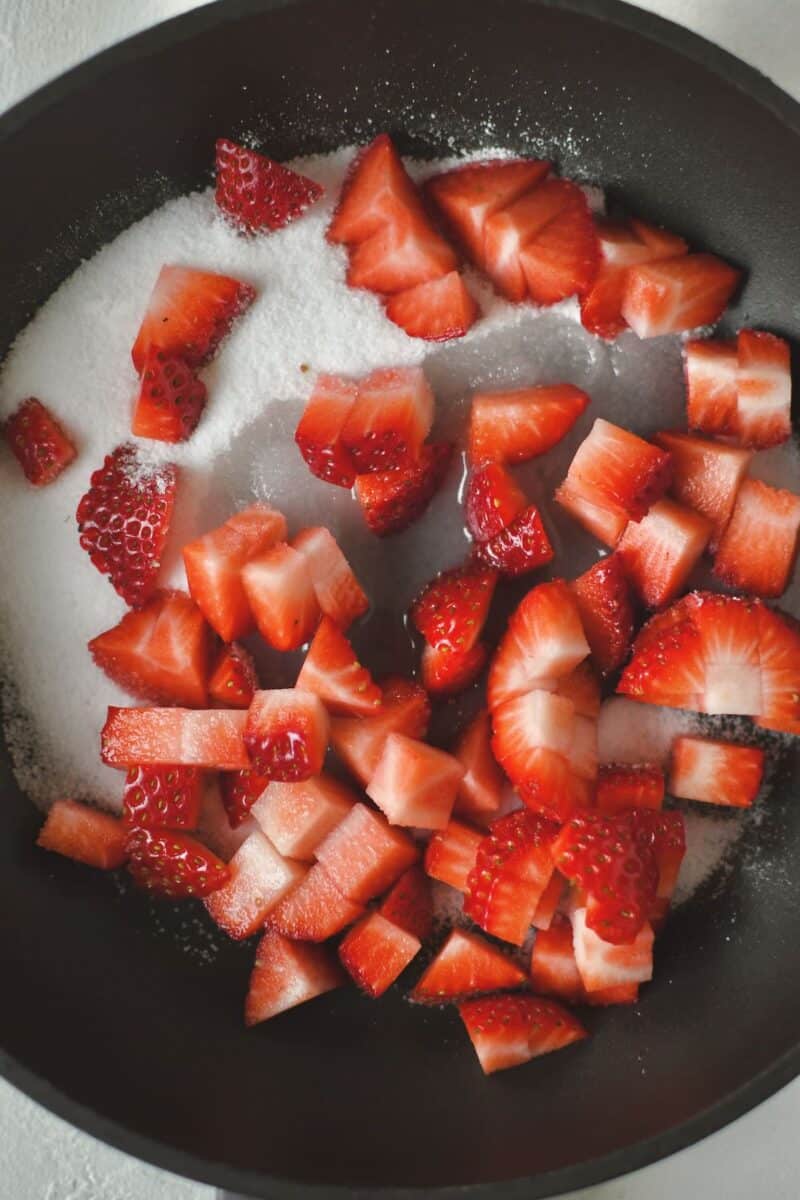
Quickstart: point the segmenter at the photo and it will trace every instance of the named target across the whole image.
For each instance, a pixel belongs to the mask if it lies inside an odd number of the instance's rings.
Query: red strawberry
[[[312,204],[323,195],[323,188],[312,180],[256,152],[226,139],[218,139],[216,143],[216,191],[215,196],[217,207],[240,229],[249,233],[280,229],[299,216]]]
[[[628,271],[621,310],[623,317],[641,339],[690,330],[715,323],[722,314],[741,277],[741,273],[711,254],[690,254],[664,261],[631,267]]]
[[[260,831],[255,831],[242,843],[229,862],[229,880],[206,899],[205,904],[210,916],[232,939],[241,940],[250,936],[263,927],[267,918],[285,896],[301,883],[306,871],[302,865],[283,858]]]
[[[23,402],[7,420],[4,429],[6,440],[29,482],[36,486],[44,486],[54,481],[76,456],[75,446],[50,411],[38,399],[30,398]]]
[[[633,595],[621,561],[615,553],[598,562],[570,585],[577,602],[579,613],[595,665],[603,675],[609,675],[618,669],[626,659],[633,639],[635,625]]]
[[[542,749],[558,754],[568,761],[574,744],[576,716],[572,702],[556,693],[542,690],[532,690],[499,705],[492,712],[493,737],[492,748],[497,760],[512,782],[520,786],[536,776],[536,752]]]
[[[731,341],[705,340],[687,340],[683,346],[684,365],[687,393],[687,421],[689,428],[710,435],[729,435],[735,432],[738,397],[737,377],[738,365],[736,344]]]
[[[250,1027],[340,986],[344,981],[340,968],[327,948],[301,944],[289,940],[273,930],[266,930],[259,943],[245,1003],[245,1025]]]
[[[198,823],[204,784],[202,774],[197,768],[169,766],[164,767],[140,766],[129,769],[123,794],[123,821],[129,827],[176,829],[193,830]]]
[[[374,682],[369,672],[358,661],[349,642],[336,623],[328,617],[323,617],[308,650],[296,683],[298,690],[311,692],[318,696],[332,714],[366,716],[375,713],[382,703],[381,689]]]
[[[585,1002],[586,996],[574,953],[571,921],[560,915],[552,923],[549,929],[538,931],[533,946],[530,965],[530,975],[532,987],[538,994],[555,996],[572,1004]]]
[[[439,1004],[466,998],[481,993],[518,988],[526,983],[526,975],[510,958],[477,935],[453,928],[444,945],[428,967],[411,993],[410,999],[420,1002]]]
[[[292,890],[269,914],[268,922],[270,927],[286,937],[303,941],[321,942],[340,932],[364,915],[364,907],[343,895],[321,865],[315,865],[309,870],[300,884]]]
[[[343,629],[347,629],[351,623],[368,610],[369,602],[347,560],[329,530],[323,527],[311,527],[303,530],[296,535],[291,544],[305,558],[320,609]]]
[[[225,885],[230,877],[229,867],[194,838],[177,832],[136,828],[130,832],[127,839],[128,869],[136,883],[141,887],[172,899],[207,896]]]
[[[451,443],[438,443],[422,447],[417,465],[400,470],[385,471],[357,476],[355,484],[356,497],[362,509],[367,525],[372,532],[381,537],[401,532],[421,517],[445,479],[451,462],[453,447]]]
[[[140,391],[133,412],[132,433],[138,437],[173,443],[186,441],[195,430],[204,410],[207,394],[205,385],[180,358],[170,357],[158,350],[148,355],[142,367]]]
[[[183,547],[183,558],[190,593],[210,624],[225,642],[231,642],[245,635],[253,629],[254,623],[241,578],[242,569],[249,560],[286,538],[287,526],[282,514],[266,505],[256,503],[237,513],[222,525]]]
[[[593,995],[601,992],[607,998],[609,989],[629,988],[652,979],[653,963],[653,930],[649,923],[643,924],[634,938],[623,944],[611,943],[600,936],[591,926],[588,908],[579,908],[572,914],[574,955],[582,983],[590,1003]]]
[[[566,882],[558,871],[554,871],[549,883],[538,903],[532,922],[533,927],[540,931],[547,931],[553,922],[560,908],[564,894]]]
[[[660,768],[651,763],[629,764],[612,763],[600,765],[595,800],[597,809],[602,813],[611,815],[622,811],[642,808],[657,810],[662,809],[664,794],[664,776]]]
[[[420,950],[420,941],[412,934],[396,925],[376,911],[365,917],[349,931],[339,946],[339,957],[348,973],[360,989],[373,998],[378,998],[391,986]]]
[[[124,863],[127,857],[126,846],[128,831],[120,820],[106,813],[69,799],[54,801],[39,832],[36,844],[40,847],[70,858],[78,862],[104,870],[116,869]]]
[[[734,807],[748,807],[752,805],[760,789],[764,766],[764,753],[760,748],[696,737],[685,736],[677,739],[673,745],[669,786],[670,793],[679,798]]]
[[[459,1011],[484,1073],[488,1074],[525,1063],[536,1057],[565,1047],[586,1037],[586,1031],[568,1011],[553,1001],[531,996],[500,995],[466,1001],[459,1005]]]
[[[488,702],[491,709],[532,689],[553,686],[550,682],[569,674],[589,653],[589,646],[584,635],[576,601],[563,579],[537,585],[529,591],[512,615],[491,666],[488,685]]]
[[[526,778],[517,785],[520,797],[525,805],[532,813],[541,815],[561,824],[577,812],[591,806],[593,777],[579,774],[571,758],[545,747],[534,747],[529,749],[525,760]],[[576,731],[579,726],[591,735],[591,743],[596,743],[596,730],[594,722],[578,718],[576,722]],[[596,767],[596,745],[590,744],[592,772]]]
[[[427,940],[431,935],[433,924],[433,908],[430,884],[426,875],[419,865],[414,865],[404,872],[381,902],[379,912],[384,918],[412,935],[421,941]]]
[[[210,699],[215,706],[230,708],[248,708],[259,685],[253,656],[242,646],[236,642],[221,648],[213,667],[208,687]]]
[[[297,649],[310,639],[320,620],[320,610],[306,557],[286,543],[279,543],[247,561],[240,576],[246,597],[260,634],[273,648],[285,651]]]
[[[778,597],[789,585],[796,557],[800,532],[800,496],[787,490],[773,488],[758,480],[746,478],[740,487],[730,520],[720,540],[714,562],[714,574],[727,585],[765,597]]]
[[[487,618],[497,580],[496,572],[479,564],[469,563],[464,566],[443,572],[426,586],[411,606],[410,616],[414,625],[429,645],[437,649],[447,648],[451,653],[464,653],[475,645]]]
[[[570,384],[562,384],[488,393],[476,393],[471,402],[468,438],[468,456],[473,465],[485,462],[519,463],[547,452],[563,439],[587,407],[589,399],[586,393]]]
[[[316,851],[317,860],[340,892],[352,900],[363,903],[386,891],[420,857],[416,845],[404,832],[391,828],[383,815],[362,804],[356,804],[341,823],[329,834]]]
[[[386,302],[386,314],[391,321],[405,330],[409,336],[437,342],[445,341],[464,336],[480,316],[478,305],[468,290],[460,273],[454,270],[444,275],[391,295]]]
[[[446,643],[439,648],[426,645],[423,650],[420,666],[422,682],[425,689],[431,696],[455,696],[474,684],[484,667],[487,659],[487,648],[481,641],[468,650],[454,653]]]
[[[382,228],[363,241],[351,248],[347,282],[352,288],[362,288],[382,294],[402,293],[417,286],[438,280],[456,269],[457,259],[451,248],[435,230],[425,215],[415,211],[405,214],[396,222]]]
[[[310,693],[289,688],[257,692],[248,712],[244,735],[244,741],[254,769],[269,779],[290,782],[301,781],[320,773],[328,745],[329,725],[327,713],[318,697]]]
[[[341,436],[344,425],[356,402],[358,389],[355,383],[332,375],[319,375],[295,432],[295,441],[312,474],[327,482],[347,488],[352,488],[356,475],[356,468],[350,453],[342,443]]]
[[[459,761],[443,751],[399,733],[391,733],[387,738],[379,761],[367,788],[367,793],[391,824],[430,829],[443,829],[448,824],[458,788],[464,772]]]
[[[706,517],[712,524],[712,533],[709,546],[713,550],[721,537],[730,517],[739,488],[746,475],[752,455],[746,450],[686,434],[671,432],[656,434],[656,442],[670,454],[673,471],[671,493],[678,501]]]
[[[686,851],[686,834],[683,814],[677,811],[664,812],[646,808],[639,808],[633,812],[633,817],[635,836],[640,845],[651,846],[655,857],[658,870],[658,883],[655,902],[650,911],[651,922],[665,914],[675,888]]]
[[[521,810],[496,820],[479,846],[475,864],[468,877],[464,913],[489,934],[521,946],[528,932],[539,901],[550,881],[553,871],[550,844],[559,830],[555,824],[536,814]]]
[[[148,599],[154,590],[173,509],[178,474],[173,466],[166,466],[157,472],[143,473],[134,448],[125,444],[106,457],[103,466],[92,474],[89,489],[80,500],[76,515],[81,545],[88,553],[95,567],[110,578],[113,587],[130,606],[138,607]]]
[[[108,765],[125,769],[139,765],[184,765],[216,770],[233,771],[249,767],[249,761],[243,737],[247,713],[237,710],[192,710],[180,708],[124,708],[111,706],[101,734],[101,758]]]
[[[636,221],[623,225],[600,218],[595,218],[595,227],[600,247],[600,268],[591,287],[581,299],[581,320],[589,331],[607,339],[613,339],[627,326],[621,312],[628,268],[637,264],[684,255],[688,250],[686,243],[679,237]]]
[[[593,502],[583,485],[573,484],[567,477],[557,489],[554,498],[566,511],[595,537],[609,547],[615,547],[628,522],[625,512],[621,509]]]
[[[504,530],[521,514],[527,503],[525,496],[509,472],[499,463],[486,463],[469,472],[464,500],[466,525],[472,538],[479,543],[489,541]]]
[[[788,342],[769,333],[741,330],[737,342],[737,402],[735,422],[735,432],[741,444],[758,449],[765,449],[788,440],[791,435],[791,366]]]
[[[383,682],[383,705],[373,716],[360,718],[335,718],[331,723],[331,739],[335,752],[350,771],[365,786],[375,772],[387,736],[394,731],[411,737],[422,738],[426,735],[430,716],[430,704],[424,688],[413,681],[400,678],[393,678]]]
[[[431,877],[465,893],[469,876],[475,866],[479,849],[486,833],[457,820],[451,820],[446,828],[435,833],[428,843],[425,854],[425,871]]]
[[[759,657],[762,697],[758,725],[800,735],[800,624],[786,614],[759,604],[757,611],[759,642]]]
[[[207,704],[211,640],[211,632],[201,612],[189,597],[179,591],[166,591],[155,594],[142,609],[127,613],[117,625],[94,638],[87,644],[96,664],[118,685],[135,696],[158,703],[200,708]]]
[[[495,815],[500,807],[504,785],[503,776],[491,752],[491,724],[488,712],[483,710],[474,718],[461,735],[452,753],[466,770],[459,785],[454,811],[458,814],[473,818],[480,823]]]
[[[615,514],[622,512],[631,520],[639,521],[667,489],[671,481],[671,465],[669,455],[624,429],[598,418],[572,460],[566,482],[570,488],[585,496],[590,502]],[[559,488],[555,497],[561,500]]]
[[[480,266],[484,263],[484,229],[487,218],[495,212],[508,206],[536,185],[547,175],[551,164],[544,161],[518,159],[514,160],[497,159],[467,164],[429,179],[425,185],[425,190],[474,261]]]
[[[360,151],[352,163],[343,187],[340,200],[327,234],[329,242],[351,244],[361,242],[379,230],[406,218],[409,213],[421,212],[419,197],[389,136],[383,133]]]
[[[753,715],[760,711],[764,702],[760,649],[759,607],[745,598],[718,596],[711,593],[699,593],[686,598],[685,605],[691,620],[700,635],[705,666],[702,710],[712,713],[736,712]]]
[[[246,821],[252,809],[270,783],[269,777],[248,768],[232,772],[226,772],[220,776],[220,791],[221,799],[231,827],[236,828]]]
[[[596,277],[600,263],[599,245],[593,221],[584,193],[575,184],[568,205],[530,240],[526,240],[520,251],[519,257],[530,298],[540,305],[552,305],[574,294],[583,295],[588,291]]]
[[[552,560],[554,552],[537,507],[533,504],[527,508],[505,529],[490,540],[481,544],[477,551],[478,557],[489,566],[493,567],[506,577],[514,578],[534,570]]]
[[[669,499],[660,499],[640,522],[630,521],[618,544],[617,551],[627,575],[638,594],[649,608],[657,608],[667,604],[683,591],[690,574],[697,564],[711,536],[713,527],[706,517]]]
[[[297,860],[312,861],[317,848],[325,838],[348,814],[357,797],[350,789],[335,779],[323,773],[308,780],[296,783],[272,782],[261,791],[251,809],[252,814],[270,840],[283,856]]]
[[[189,367],[196,368],[209,361],[237,318],[248,309],[257,294],[250,285],[225,276],[178,265],[164,265],[161,270],[155,284],[132,351],[132,359],[137,372],[141,373],[152,354],[160,352],[166,357],[182,359]]]
[[[421,447],[430,430],[434,413],[434,396],[421,368],[409,367],[376,370],[359,383],[357,399],[342,428],[341,443],[352,459],[358,473],[382,472],[411,466],[419,460]]]

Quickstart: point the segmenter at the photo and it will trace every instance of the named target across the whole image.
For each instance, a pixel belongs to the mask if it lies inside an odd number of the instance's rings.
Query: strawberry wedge
[[[589,404],[589,396],[569,383],[488,393],[477,393],[472,399],[468,437],[468,452],[471,463],[493,462],[515,464],[546,453],[564,438]]]
[[[590,288],[581,298],[581,320],[587,330],[606,339],[613,339],[627,327],[621,311],[629,268],[636,265],[680,256],[687,253],[688,247],[680,237],[636,220],[623,224],[595,217],[595,228],[599,243],[600,257],[599,270]]]
[[[711,254],[690,254],[665,261],[632,267],[627,275],[621,310],[623,317],[640,339],[687,331],[713,324],[720,318],[741,277],[741,272]]]
[[[524,193],[536,186],[549,173],[550,165],[547,161],[519,159],[506,160],[498,159],[469,164],[433,177],[426,182],[425,189],[463,247],[478,266],[484,266],[484,232],[487,219],[494,213],[513,203]]]
[[[149,355],[155,353],[180,358],[190,367],[200,367],[211,358],[237,318],[245,312],[255,298],[256,292],[250,285],[225,276],[176,265],[165,265],[161,270],[152,291],[144,317],[132,350],[133,364],[140,373]]]
[[[454,270],[439,278],[427,281],[390,296],[386,303],[386,314],[390,321],[399,326],[411,337],[437,342],[464,336],[479,317],[480,311],[459,272]]]

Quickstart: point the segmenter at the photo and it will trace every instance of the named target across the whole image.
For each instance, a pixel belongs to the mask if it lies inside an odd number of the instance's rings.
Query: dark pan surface
[[[5,757],[0,765],[0,962],[0,1066],[9,1079],[76,1125],[164,1167],[251,1195],[304,1195],[308,1184],[370,1189],[508,1183],[507,1195],[542,1197],[632,1169],[699,1138],[763,1099],[800,1070],[800,917],[795,862],[800,844],[800,754],[787,751],[783,777],[753,847],[746,846],[721,897],[703,891],[677,914],[660,943],[659,970],[639,1014],[623,1011],[589,1015],[600,1035],[588,1047],[482,1082],[454,1013],[424,1015],[393,996],[377,1006],[352,994],[333,994],[245,1035],[239,1022],[251,951],[218,943],[200,918],[162,916],[156,929],[148,903],[67,862],[43,860],[33,847],[38,815],[16,788]],[[800,119],[797,106],[749,69],[690,35],[610,0],[546,4],[467,0],[313,0],[285,5],[263,1],[210,6],[115,48],[34,96],[0,121],[0,177],[0,226],[7,237],[0,267],[0,351],[77,263],[161,201],[205,182],[215,136],[255,131],[278,159],[359,139],[387,127],[407,151],[428,153],[497,142],[556,156],[565,174],[603,182],[634,209],[749,268],[750,279],[730,323],[764,325],[797,340],[800,330],[796,203],[800,188]]]

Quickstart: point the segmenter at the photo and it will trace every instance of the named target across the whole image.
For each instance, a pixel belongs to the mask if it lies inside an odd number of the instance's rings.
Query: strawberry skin
[[[373,998],[381,997],[396,980],[420,950],[421,946],[419,939],[407,931],[395,925],[379,913],[373,912],[364,918],[347,933],[339,947],[339,957],[344,967],[360,989]]]
[[[753,804],[761,785],[764,767],[764,753],[760,748],[695,737],[685,736],[677,739],[673,745],[669,787],[670,793],[680,798],[733,807],[748,807]]]
[[[303,213],[306,209],[323,195],[323,188],[313,181],[266,157],[227,139],[219,139],[216,143],[216,190],[215,197],[217,206],[236,227],[247,233],[280,229]]]
[[[494,821],[479,847],[475,864],[468,877],[464,906],[464,913],[489,934],[520,946],[526,937],[539,901],[551,879],[553,868],[550,845],[558,830],[557,825],[536,814],[520,810]]]
[[[458,929],[453,929],[444,945],[424,973],[411,993],[411,999],[418,1002],[439,1004],[466,998],[478,994],[522,987],[526,981],[526,974],[504,954],[477,935]]]
[[[360,475],[356,478],[355,491],[368,528],[380,538],[401,532],[421,517],[445,479],[452,459],[453,447],[451,443],[436,443],[422,447],[417,465],[402,469]]]
[[[585,1029],[565,1008],[551,1000],[530,996],[500,995],[466,1001],[459,1005],[459,1012],[485,1075],[528,1062],[533,1058],[565,1047],[588,1036]]]
[[[5,423],[4,431],[7,443],[18,461],[28,481],[35,486],[44,486],[54,481],[76,456],[76,450],[72,442],[55,418],[41,402],[33,397],[23,402]]]
[[[516,464],[546,453],[562,440],[588,406],[590,397],[570,383],[477,394],[472,399],[468,437],[468,456],[471,463],[494,462]]]
[[[553,559],[554,551],[546,531],[538,508],[531,504],[507,527],[489,541],[481,544],[477,549],[478,558],[508,578],[515,578],[541,567]]]
[[[254,661],[249,652],[236,642],[221,648],[213,666],[208,686],[209,696],[213,705],[225,708],[248,708],[259,685]]]
[[[298,782],[317,774],[321,771],[328,743],[329,725],[327,713],[318,697],[310,693],[290,689],[257,692],[248,712],[244,733],[244,741],[254,769],[261,775],[271,780]]]
[[[410,619],[431,647],[440,650],[446,647],[453,654],[464,653],[474,646],[486,621],[497,581],[496,571],[475,562],[443,572],[428,584],[411,606]]]
[[[245,822],[251,811],[270,783],[270,778],[251,769],[224,772],[220,778],[220,795],[230,826],[236,828]]]
[[[634,636],[635,624],[634,598],[621,560],[615,553],[598,562],[570,585],[577,602],[579,613],[595,665],[604,676],[611,674],[621,666],[627,657]]]
[[[351,458],[358,473],[381,472],[411,466],[419,460],[421,447],[431,428],[435,404],[433,393],[420,367],[378,369],[359,382],[357,399],[342,428],[341,443]]]
[[[730,520],[720,540],[713,566],[715,576],[726,584],[737,589],[765,597],[779,597],[789,585],[796,557],[800,532],[800,496],[784,489],[773,488],[759,480],[746,479],[740,487]]]
[[[380,904],[379,912],[386,919],[423,942],[430,937],[433,926],[433,907],[430,884],[426,875],[419,865],[414,865],[403,873]]]
[[[508,527],[524,510],[527,502],[525,496],[511,475],[500,463],[490,461],[471,471],[468,477],[464,501],[465,517],[467,528],[473,540],[480,543],[490,541]]]
[[[128,836],[126,847],[129,858],[128,869],[135,881],[140,887],[171,899],[207,896],[227,883],[230,873],[228,866],[194,838],[180,833],[136,828]]]
[[[205,385],[181,359],[167,356],[160,351],[147,356],[142,368],[140,390],[133,413],[132,432],[139,437],[173,443],[185,441],[195,430],[204,410],[207,395]]]
[[[201,772],[196,768],[172,766],[160,767],[140,766],[131,768],[128,772],[123,793],[123,820],[128,827],[194,830],[198,823],[204,783]]]
[[[323,617],[312,640],[296,682],[296,688],[316,694],[330,712],[337,715],[366,716],[374,714],[382,705],[381,689],[374,682],[369,672],[358,661],[349,642],[336,623],[328,617]]]
[[[112,870],[122,866],[127,857],[126,846],[128,831],[121,821],[109,814],[69,799],[61,799],[52,805],[37,838],[37,846],[98,869]]]
[[[409,336],[436,342],[445,341],[464,336],[479,317],[480,311],[459,272],[454,270],[439,278],[427,281],[390,296],[386,303],[386,316],[394,323],[402,328]]]
[[[295,432],[295,441],[312,474],[325,481],[344,488],[352,488],[357,472],[352,456],[342,443],[341,436],[346,421],[356,402],[357,388],[355,383],[330,375],[322,375],[318,378]]]

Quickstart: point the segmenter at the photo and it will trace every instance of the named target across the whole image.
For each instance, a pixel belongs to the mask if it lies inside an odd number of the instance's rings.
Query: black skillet
[[[440,1186],[442,1195],[471,1194],[543,1197],[629,1171],[707,1135],[761,1101],[800,1071],[800,918],[795,868],[800,841],[800,752],[789,753],[756,848],[746,846],[722,894],[711,901],[709,887],[677,913],[660,942],[659,971],[639,1015],[623,1010],[589,1016],[599,1035],[585,1051],[552,1056],[531,1067],[482,1081],[454,1013],[422,1015],[394,995],[377,1006],[350,993],[333,994],[246,1034],[239,1019],[251,952],[225,946],[211,965],[203,961],[203,922],[176,918],[171,936],[158,935],[148,906],[90,872],[34,850],[37,814],[17,789],[3,753],[0,818],[0,1066],[8,1079],[74,1125],[165,1168],[253,1196],[296,1196]],[[604,182],[634,210],[749,268],[749,281],[729,320],[800,336],[797,198],[800,193],[800,108],[752,70],[694,36],[613,0],[494,0],[310,0],[296,3],[235,0],[198,10],[106,52],[26,100],[0,120],[0,225],[5,242],[0,269],[0,351],[79,261],[162,201],[206,182],[214,137],[254,131],[275,158],[331,148],[388,128],[406,151],[426,153],[497,142],[554,156],[567,175]]]

